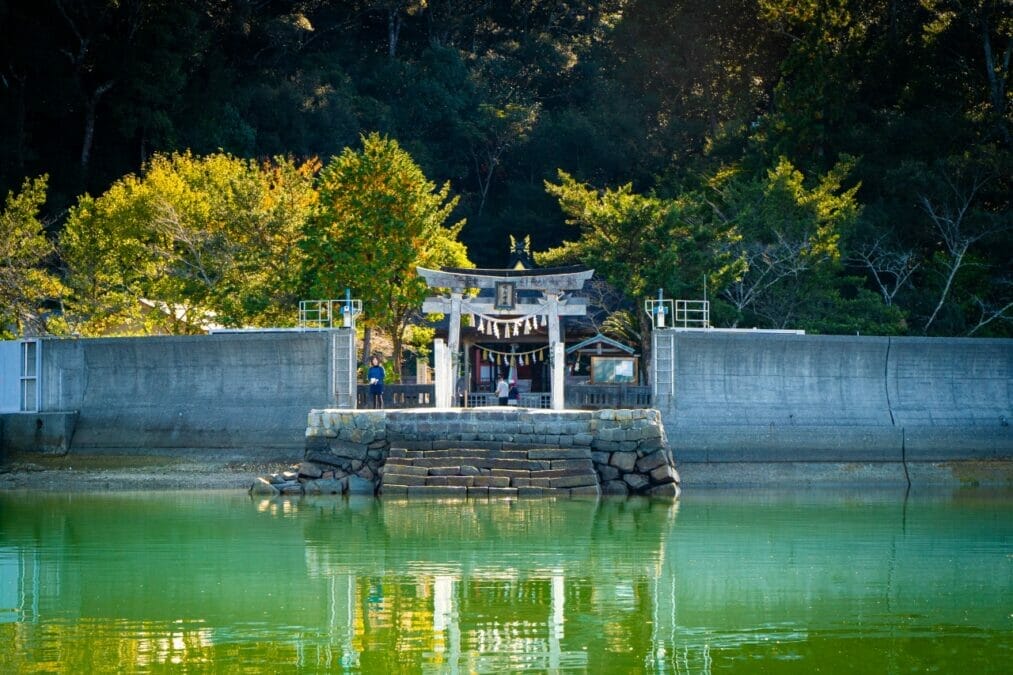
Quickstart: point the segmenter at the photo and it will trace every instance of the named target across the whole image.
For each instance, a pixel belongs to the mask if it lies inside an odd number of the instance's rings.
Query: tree
[[[701,220],[694,204],[636,194],[629,183],[616,189],[596,190],[560,170],[558,183],[546,183],[546,190],[557,198],[568,223],[579,228],[579,239],[536,255],[536,261],[542,264],[580,262],[593,268],[612,286],[623,293],[636,310],[645,370],[649,371],[650,351],[650,322],[638,306],[661,287],[671,296],[683,298],[697,294],[706,276],[710,285],[722,285],[738,269],[738,263],[726,252],[737,236],[733,227],[715,228]]]
[[[841,240],[850,234],[860,210],[856,197],[859,185],[844,189],[843,185],[853,166],[853,161],[846,157],[830,171],[822,175],[810,186],[801,172],[783,156],[774,168],[768,170],[765,176],[753,178],[735,167],[720,172],[710,181],[710,191],[703,197],[710,206],[714,220],[741,231],[742,239],[735,246],[738,257],[745,261],[745,270],[719,292],[735,309],[734,326],[743,321],[779,328],[802,324],[817,327],[835,311],[827,295],[835,286],[841,259]]]
[[[365,324],[383,330],[393,339],[393,361],[400,374],[405,333],[410,319],[417,312],[428,290],[415,267],[470,266],[465,246],[457,240],[465,221],[445,225],[459,198],[450,196],[449,182],[437,189],[397,141],[374,133],[361,138],[362,150],[347,149],[325,166],[319,177],[319,204],[303,239],[309,289],[318,298],[340,298],[348,287],[364,300]]]
[[[0,336],[8,338],[31,331],[46,332],[47,319],[43,311],[43,302],[60,299],[64,289],[58,278],[44,267],[54,252],[53,244],[46,238],[42,224],[39,220],[39,211],[46,198],[47,175],[25,180],[19,193],[8,192],[0,218]]]
[[[300,265],[298,242],[304,221],[315,199],[312,182],[317,166],[313,161],[298,165],[282,157],[264,165],[219,153],[202,158],[187,154],[155,155],[142,176],[127,175],[97,199],[85,194],[71,211],[60,245],[73,292],[69,306],[84,333],[129,332],[200,333],[209,322],[229,326],[291,324],[295,322]],[[159,311],[145,312],[152,305]]]
[[[970,331],[975,332],[996,319],[1005,317],[1010,308],[1009,286],[999,273],[993,285],[987,277],[978,280],[954,299],[953,295],[962,277],[968,276],[968,269],[972,267],[977,273],[990,267],[983,244],[991,240],[1000,241],[1013,227],[1008,200],[1008,183],[1001,165],[987,155],[975,158],[953,157],[938,161],[931,167],[912,163],[904,167],[911,177],[911,185],[917,205],[927,218],[938,247],[932,255],[928,273],[936,273],[936,283],[929,285],[936,291],[936,298],[922,328],[925,333],[931,332],[942,311],[949,304],[958,304],[955,313],[962,316],[945,329],[946,334],[964,330],[970,310],[966,305],[970,300],[982,314]],[[989,296],[999,299],[995,311],[988,310],[994,303],[982,299]]]

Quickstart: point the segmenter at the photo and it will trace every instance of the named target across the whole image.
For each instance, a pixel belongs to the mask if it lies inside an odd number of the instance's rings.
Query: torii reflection
[[[675,501],[555,501],[549,500],[432,502],[368,500],[350,508],[342,502],[319,500],[309,507],[319,509],[322,518],[309,520],[304,532],[309,575],[338,579],[328,600],[332,642],[341,645],[340,663],[367,668],[379,654],[398,655],[398,666],[446,672],[532,668],[540,670],[588,669],[593,659],[582,637],[568,640],[568,626],[579,624],[581,615],[600,613],[616,617],[598,648],[649,641],[653,603],[649,595],[662,566],[665,548],[679,506]]]

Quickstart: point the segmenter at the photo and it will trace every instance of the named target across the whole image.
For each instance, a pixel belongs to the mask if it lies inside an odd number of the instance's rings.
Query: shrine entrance
[[[584,284],[593,274],[593,270],[581,267],[545,268],[536,270],[443,268],[434,270],[418,267],[417,271],[431,289],[448,289],[450,295],[427,298],[422,306],[425,313],[443,313],[449,316],[447,343],[438,339],[435,344],[433,358],[436,407],[451,407],[457,403],[456,385],[461,366],[461,323],[463,314],[471,317],[471,325],[496,345],[479,348],[497,364],[508,368],[524,362],[525,358],[547,358],[550,365],[550,407],[557,410],[564,409],[565,354],[560,329],[560,316],[585,316],[587,307],[584,298],[568,296],[568,292],[582,289]],[[544,329],[547,334],[541,346],[530,341]],[[514,339],[520,340],[522,335],[528,336],[521,350]],[[468,289],[478,289],[478,296],[465,296]]]

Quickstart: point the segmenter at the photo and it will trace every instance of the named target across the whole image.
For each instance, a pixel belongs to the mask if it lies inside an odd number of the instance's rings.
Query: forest
[[[346,286],[371,301],[377,329],[403,337],[420,291],[410,284],[415,263],[505,266],[509,237],[530,237],[539,264],[581,263],[594,267],[607,285],[608,330],[638,341],[648,328],[640,306],[661,287],[668,297],[711,300],[711,322],[718,326],[796,328],[818,333],[998,337],[1013,336],[1013,218],[1010,211],[1013,12],[1004,0],[0,0],[0,260],[0,330],[5,333],[195,332],[199,314],[229,325],[291,324],[299,297],[341,297]],[[167,326],[130,322],[141,299],[187,309]]]

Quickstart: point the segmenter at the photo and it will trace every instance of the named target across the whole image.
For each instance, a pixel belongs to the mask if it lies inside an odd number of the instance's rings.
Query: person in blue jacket
[[[371,359],[371,365],[367,373],[367,378],[369,385],[369,391],[372,403],[372,407],[381,409],[384,407],[383,400],[383,395],[385,375],[385,370],[379,361],[378,357],[374,356]]]

